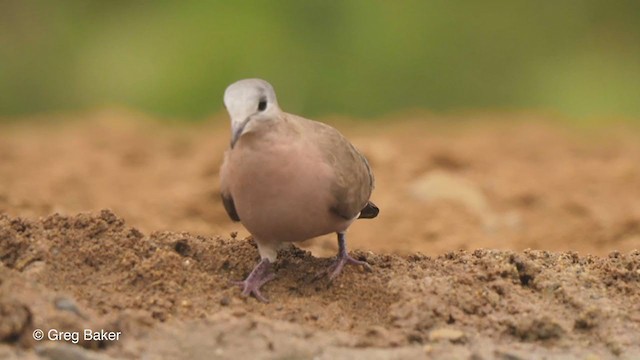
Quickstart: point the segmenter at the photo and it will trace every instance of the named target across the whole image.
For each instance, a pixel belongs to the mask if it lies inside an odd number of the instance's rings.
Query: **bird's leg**
[[[364,261],[357,260],[349,255],[347,252],[346,247],[345,232],[337,232],[338,240],[338,244],[339,248],[336,260],[325,272],[329,275],[329,279],[332,280],[338,276],[341,272],[345,265],[351,264],[352,265],[361,265],[365,267],[368,271],[372,270],[370,265]]]
[[[233,281],[233,283],[242,287],[243,288],[242,295],[247,296],[254,295],[255,298],[263,302],[268,302],[268,299],[261,294],[260,290],[261,286],[275,278],[275,274],[271,272],[270,273],[271,263],[268,258],[263,258],[254,268],[247,278],[243,281]]]

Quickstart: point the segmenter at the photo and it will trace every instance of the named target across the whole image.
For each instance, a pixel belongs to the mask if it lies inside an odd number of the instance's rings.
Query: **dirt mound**
[[[549,355],[602,356],[640,354],[640,252],[612,253],[606,257],[536,251],[517,252],[492,250],[459,251],[432,258],[424,255],[396,256],[356,251],[355,256],[366,260],[375,268],[371,273],[350,267],[333,283],[313,277],[331,262],[294,247],[282,252],[276,267],[277,279],[265,286],[265,293],[272,301],[268,304],[241,297],[237,288],[229,285],[229,280],[246,276],[259,257],[252,240],[199,236],[186,233],[156,232],[146,236],[106,209],[99,213],[70,216],[53,215],[37,220],[0,216],[0,354],[53,357],[60,353],[89,359],[98,356],[134,358],[143,353],[153,357],[210,358],[212,353],[221,358],[237,358],[259,352],[270,358],[291,357],[419,357],[428,354],[483,358],[512,358]],[[123,333],[120,341],[36,342],[32,336],[34,329],[78,331],[88,328]]]
[[[333,236],[312,240],[281,252],[276,268],[278,278],[263,288],[270,305],[244,298],[228,281],[243,279],[258,261],[257,249],[241,226],[228,220],[218,194],[218,168],[228,141],[227,118],[217,118],[207,124],[174,126],[143,119],[142,115],[106,110],[61,123],[27,122],[0,126],[0,358],[100,359],[117,358],[265,358],[372,359],[436,357],[482,359],[512,359],[551,356],[583,358],[640,358],[640,157],[640,131],[627,126],[590,131],[571,129],[528,115],[511,116],[507,124],[494,116],[437,117],[421,114],[369,125],[343,121],[335,124],[367,155],[376,176],[375,203],[382,209],[378,219],[357,222],[349,229],[348,248],[375,268],[371,273],[350,266],[333,284],[313,276],[329,264],[337,246]],[[91,340],[34,341],[40,329],[46,340],[52,328],[60,339],[90,329]]]

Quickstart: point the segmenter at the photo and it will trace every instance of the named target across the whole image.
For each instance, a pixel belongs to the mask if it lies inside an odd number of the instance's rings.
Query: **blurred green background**
[[[358,0],[336,1],[126,1],[78,0],[74,1],[0,1],[0,117],[55,111],[63,111],[109,106],[126,106],[161,116],[200,119],[222,109],[222,94],[227,84],[244,77],[262,77],[275,85],[283,109],[309,116],[337,114],[369,118],[408,108],[423,108],[436,111],[468,109],[555,111],[577,119],[617,116],[640,120],[640,1],[392,1]]]

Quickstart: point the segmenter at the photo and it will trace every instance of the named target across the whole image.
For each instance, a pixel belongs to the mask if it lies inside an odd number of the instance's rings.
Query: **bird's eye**
[[[264,111],[266,109],[267,105],[267,101],[265,100],[260,100],[258,106],[258,111]]]

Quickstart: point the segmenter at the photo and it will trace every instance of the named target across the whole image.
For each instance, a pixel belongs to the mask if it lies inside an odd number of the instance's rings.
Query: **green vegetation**
[[[232,81],[247,77],[261,77],[271,81],[288,110],[312,116],[334,113],[363,117],[375,117],[405,108],[450,109],[549,109],[579,118],[611,116],[640,117],[640,2],[632,0],[607,1],[386,1],[382,0],[314,1],[104,1],[100,0],[36,1],[0,1],[0,116],[121,104],[164,116],[198,118],[221,109],[223,89]]]

